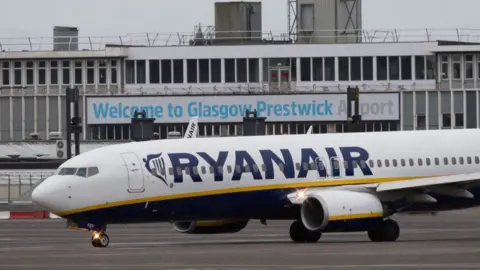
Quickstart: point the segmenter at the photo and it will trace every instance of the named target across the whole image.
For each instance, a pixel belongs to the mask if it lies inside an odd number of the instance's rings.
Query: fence
[[[209,44],[213,41],[219,41],[226,42],[231,41],[241,45],[243,41],[248,41],[250,36],[256,36],[265,43],[281,42],[288,43],[301,39],[303,43],[315,43],[316,38],[332,39],[342,34],[345,29],[326,29],[314,31],[307,34],[266,31],[216,31],[212,26],[191,32],[178,32],[162,33],[158,32],[148,33],[130,33],[120,36],[84,36],[62,37],[63,42],[55,41],[53,37],[0,37],[0,51],[52,51],[55,44],[62,44],[70,50],[104,50],[107,45],[130,46],[189,46],[193,44]],[[361,43],[387,43],[410,42],[421,42],[441,40],[464,42],[480,42],[480,29],[454,28],[446,29],[432,28],[430,29],[352,29],[361,39]]]
[[[14,201],[31,201],[31,192],[33,191],[34,187],[45,179],[53,174],[49,172],[44,172],[40,173],[11,173],[13,174],[5,173],[0,173],[0,204],[6,204],[11,203]]]

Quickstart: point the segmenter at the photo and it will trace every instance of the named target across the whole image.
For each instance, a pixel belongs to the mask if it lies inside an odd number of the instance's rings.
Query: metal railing
[[[53,37],[0,37],[0,51],[52,51],[54,44],[61,44],[68,49],[85,50],[104,50],[107,45],[134,46],[174,46],[205,45],[216,43],[221,44],[229,42],[239,44],[254,44],[252,40],[267,44],[276,42],[281,43],[296,43],[299,39],[304,43],[319,43],[315,38],[328,39],[341,38],[347,36],[353,37],[357,36],[364,43],[387,43],[410,42],[424,42],[442,40],[465,42],[480,42],[480,29],[461,28],[445,29],[438,28],[418,29],[367,29],[349,30],[346,35],[344,30],[324,30],[299,32],[295,34],[283,32],[263,31],[215,31],[214,27],[209,26],[193,32],[149,33],[131,33],[120,36],[90,36],[58,37],[56,42]],[[57,41],[61,39],[63,42]]]
[[[31,191],[33,191],[34,187],[45,179],[54,173],[48,172],[41,172],[33,174],[32,173],[16,174],[0,173],[0,204],[4,204],[11,203],[15,201],[31,201]]]

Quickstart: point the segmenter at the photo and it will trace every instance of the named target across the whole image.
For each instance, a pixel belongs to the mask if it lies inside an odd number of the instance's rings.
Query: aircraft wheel
[[[372,242],[392,242],[397,240],[400,234],[400,228],[397,222],[389,219],[390,220],[385,220],[380,227],[372,230],[368,231],[368,236]]]
[[[104,248],[108,246],[109,244],[109,238],[107,234],[105,233],[101,233],[95,232],[91,239],[92,246],[95,247],[99,247]]]
[[[299,243],[314,243],[318,241],[321,237],[322,233],[320,232],[315,232],[311,231],[304,227],[303,223],[302,222],[297,220],[292,223],[290,227],[290,236],[292,241]]]

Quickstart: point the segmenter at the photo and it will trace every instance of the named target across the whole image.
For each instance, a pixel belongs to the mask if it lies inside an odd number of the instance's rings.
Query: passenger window
[[[259,169],[257,165],[255,163],[253,166],[253,171],[255,172],[259,172]]]
[[[214,174],[214,170],[213,166],[209,166],[209,168],[210,174]]]
[[[194,175],[198,175],[198,168],[197,167],[193,167],[192,170],[192,174]]]
[[[429,166],[431,165],[430,158],[426,158],[426,165]]]
[[[87,171],[87,177],[90,177],[99,173],[99,169],[96,167],[89,167]]]
[[[206,174],[206,170],[205,166],[202,166],[201,169],[202,174]]]
[[[279,164],[279,168],[281,172],[282,171],[283,173],[284,169],[284,165],[283,164]]]
[[[415,165],[413,159],[410,158],[409,161],[409,165],[413,167]]]
[[[313,162],[309,164],[309,169],[311,170],[315,170],[316,168],[315,162],[314,164]]]
[[[360,163],[360,167],[362,168],[366,168],[366,164],[365,160],[361,160]]]
[[[470,156],[468,157],[467,158],[467,163],[470,164],[472,163],[472,160]]]
[[[308,163],[303,163],[303,166],[304,170],[308,170]],[[262,166],[264,166],[263,164]]]
[[[381,160],[377,160],[377,164],[379,168],[383,166],[382,165]]]
[[[265,172],[266,170],[266,166],[267,165],[263,164],[260,166],[262,167],[262,171]]]
[[[401,159],[401,166],[403,167],[407,166],[406,165],[405,159]]]
[[[347,169],[348,169],[348,161],[344,161],[343,164],[344,164],[344,168]]]
[[[423,165],[423,161],[420,157],[418,160],[418,165],[421,166]]]
[[[373,160],[369,160],[369,164],[371,168],[374,168],[374,161]]]
[[[452,165],[456,165],[456,158],[454,157],[452,157]]]
[[[392,162],[394,167],[397,167],[398,164],[396,159],[393,159]]]
[[[185,170],[186,175],[190,175],[190,167],[186,167]]]
[[[390,163],[388,159],[386,159],[385,162],[385,167],[389,167],[390,165]]]
[[[173,175],[173,168],[169,168],[169,174],[172,175]]]
[[[353,163],[353,167],[356,168],[358,167],[358,164],[356,160],[354,160]]]
[[[475,163],[478,164],[480,163],[480,160],[478,156],[475,156]]]
[[[181,176],[182,175],[182,171],[180,167],[177,167],[176,172],[177,170],[177,175]]]
[[[297,162],[295,165],[296,165],[296,170],[300,170],[300,163]]]
[[[228,173],[232,173],[232,169],[231,165],[228,165],[227,168]]]
[[[439,158],[435,158],[435,165],[440,165]]]
[[[334,162],[333,165],[334,169],[339,170],[340,168],[340,162],[337,160],[332,161]]]
[[[324,170],[325,168],[324,164],[320,159],[318,162],[318,169],[320,170]]]
[[[464,158],[463,157],[459,157],[459,163],[463,165],[464,163]]]
[[[445,157],[444,160],[444,165],[448,165],[449,161],[448,163],[448,158]]]
[[[244,172],[247,172],[245,173],[252,172],[250,170],[250,166],[249,165],[245,165],[244,168]]]
[[[218,171],[219,173],[223,173],[223,167],[222,166],[218,166]]]
[[[239,165],[235,165],[235,171],[238,173],[242,172],[241,171],[241,169]]]
[[[84,177],[84,178],[87,177],[87,168],[79,168],[76,173],[77,176]]]

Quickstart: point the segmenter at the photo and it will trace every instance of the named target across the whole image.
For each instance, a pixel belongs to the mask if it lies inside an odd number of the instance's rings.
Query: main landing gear
[[[293,241],[299,243],[314,243],[318,241],[321,237],[322,233],[320,232],[314,232],[309,230],[305,227],[301,221],[297,220],[292,223],[290,227],[290,236]]]
[[[368,236],[372,242],[392,242],[397,240],[399,236],[400,232],[400,230],[399,226],[397,222],[393,220],[387,219],[388,220],[384,220],[380,226],[374,229],[368,231]]]
[[[392,242],[397,240],[400,234],[400,230],[399,226],[397,222],[393,220],[389,219],[385,220],[377,227],[368,231],[368,236],[372,242]],[[301,221],[297,220],[292,223],[290,227],[290,236],[292,241],[299,243],[315,243],[321,238],[322,232],[314,232],[309,230],[305,227]]]
[[[93,232],[93,234],[91,240],[93,247],[99,247],[104,248],[108,246],[110,241],[108,235],[104,232]]]

